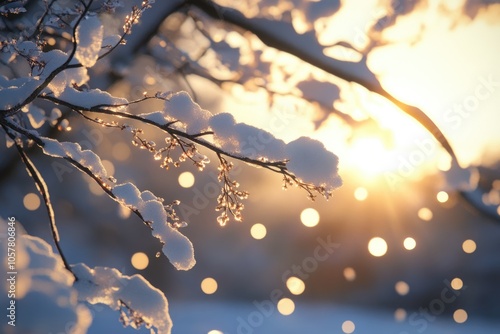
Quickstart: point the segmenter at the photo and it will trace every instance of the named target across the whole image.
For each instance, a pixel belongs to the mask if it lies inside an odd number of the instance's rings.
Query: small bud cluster
[[[236,221],[242,221],[242,210],[244,209],[244,205],[241,201],[248,198],[249,194],[248,192],[239,190],[239,183],[230,179],[229,174],[233,167],[233,163],[229,162],[219,155],[220,165],[218,168],[219,172],[218,177],[219,182],[223,183],[221,193],[218,197],[216,211],[222,211],[217,218],[218,223],[223,227],[230,220],[229,215],[232,215]]]

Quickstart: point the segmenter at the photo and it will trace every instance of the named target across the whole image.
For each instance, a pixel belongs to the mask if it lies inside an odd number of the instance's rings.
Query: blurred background
[[[500,250],[500,209],[489,216],[477,209],[500,205],[500,112],[500,4],[495,1],[347,1],[251,0],[235,3],[221,0],[216,4],[242,12],[248,18],[288,23],[300,38],[309,38],[322,48],[324,57],[336,59],[347,68],[369,69],[391,95],[426,112],[450,140],[462,167],[467,167],[484,190],[476,206],[464,200],[454,176],[450,157],[424,128],[380,95],[260,42],[256,36],[229,22],[215,19],[196,6],[187,7],[156,22],[155,16],[172,6],[158,1],[130,37],[130,46],[96,65],[90,87],[108,88],[112,94],[134,99],[146,92],[186,90],[207,111],[232,113],[236,119],[267,130],[287,142],[304,135],[318,139],[341,159],[339,172],[345,184],[328,200],[308,201],[306,192],[293,188],[283,191],[280,175],[235,162],[234,177],[251,196],[245,202],[244,221],[218,226],[215,209],[219,188],[215,155],[204,172],[187,163],[169,170],[161,169],[151,154],[132,146],[128,134],[88,124],[69,114],[70,131],[60,131],[59,140],[75,140],[100,155],[109,174],[121,182],[132,181],[141,189],[152,191],[167,202],[179,199],[178,215],[189,224],[182,231],[194,243],[197,265],[188,272],[177,272],[164,256],[156,256],[162,247],[141,222],[110,199],[92,181],[63,162],[53,160],[34,150],[30,154],[49,184],[63,245],[70,263],[115,267],[127,274],[139,273],[165,293],[170,303],[175,333],[238,333],[299,332],[307,329],[320,333],[480,333],[494,333],[500,325],[500,263],[497,255]],[[0,204],[1,215],[15,215],[29,233],[52,241],[41,199],[21,164],[12,162],[10,153],[3,147]],[[104,19],[108,33],[117,33],[130,6],[126,5]],[[132,113],[159,110],[163,104],[148,102],[132,106]],[[147,137],[161,143],[163,135],[145,127]]]

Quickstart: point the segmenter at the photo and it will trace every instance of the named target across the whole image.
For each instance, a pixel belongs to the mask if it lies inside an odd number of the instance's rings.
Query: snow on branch
[[[163,245],[163,252],[177,270],[190,270],[195,264],[193,245],[190,240],[178,231],[178,218],[172,205],[163,205],[163,199],[157,197],[149,191],[140,192],[134,184],[130,183],[115,185],[116,180],[112,176],[108,176],[99,156],[90,150],[82,150],[79,144],[70,142],[60,142],[53,139],[42,137],[44,153],[53,157],[64,158],[94,179],[112,199],[135,212],[146,224],[152,231],[153,236],[159,239]]]
[[[137,329],[144,325],[147,328],[151,329],[151,333],[164,334],[171,333],[172,323],[169,313],[169,309],[168,302],[164,294],[158,289],[152,286],[143,276],[139,275],[128,276],[124,275],[114,268],[98,267],[92,269],[85,265],[80,263],[73,266],[72,269],[78,279],[75,283],[74,286],[78,292],[78,299],[93,304],[104,304],[115,310],[120,311],[121,315],[120,319],[124,326],[128,326]]]

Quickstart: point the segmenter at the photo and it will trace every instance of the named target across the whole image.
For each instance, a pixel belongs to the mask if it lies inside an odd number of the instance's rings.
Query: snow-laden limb
[[[87,18],[81,21],[76,30],[76,34],[75,34],[77,46],[75,57],[83,66],[88,68],[94,66],[98,59],[103,40],[103,26],[97,16],[88,16]]]
[[[15,327],[8,325],[9,317],[0,326],[0,333],[12,333],[11,329],[15,328],[15,333],[61,333],[82,334],[86,333],[92,321],[91,313],[87,307],[77,302],[77,293],[73,287],[74,278],[70,272],[66,270],[60,257],[53,253],[52,247],[40,238],[25,234],[19,222],[13,223],[13,218],[8,218],[8,222],[0,217],[0,255],[3,260],[1,266],[4,273],[11,271],[7,266],[7,234],[12,224],[16,226],[16,269],[17,273],[15,306],[21,316],[15,323]],[[0,305],[9,305],[8,294],[8,284],[2,284],[0,290]]]
[[[162,242],[163,246],[163,252],[174,266],[179,270],[190,270],[195,264],[194,251],[193,246],[189,239],[181,233],[168,222],[169,219],[177,218],[171,206],[165,207],[161,199],[157,197],[149,191],[141,192],[133,183],[125,183],[114,186],[112,182],[106,182],[106,180],[114,180],[107,172],[103,165],[99,156],[90,150],[82,150],[79,144],[70,142],[60,142],[53,139],[42,137],[43,145],[43,152],[49,156],[68,159],[80,168],[85,168],[91,175],[106,191],[113,199],[137,213],[141,218],[152,230],[152,234]]]
[[[128,99],[115,97],[105,91],[98,89],[93,89],[82,91],[75,89],[67,85],[64,90],[60,94],[58,97],[61,101],[63,101],[67,104],[75,106],[82,109],[89,109],[94,108],[97,106],[116,106],[115,110],[122,108],[128,103]]]
[[[171,117],[171,120],[177,120],[181,122],[185,125],[186,131],[189,134],[194,134],[201,133],[209,128],[208,121],[212,114],[208,111],[203,109],[196,103],[192,100],[188,93],[183,90],[172,95],[165,103],[164,112]]]
[[[107,172],[103,165],[99,156],[90,150],[82,150],[81,146],[77,143],[69,142],[60,142],[50,138],[42,137],[44,145],[43,148],[43,152],[47,155],[60,158],[70,158],[86,168],[102,180],[104,180],[108,178]]]
[[[78,279],[75,283],[74,286],[78,292],[78,298],[91,304],[104,304],[115,310],[121,311],[121,319],[124,325],[130,326],[136,329],[143,325],[151,329],[151,333],[163,334],[167,334],[171,333],[172,323],[169,313],[169,309],[168,302],[164,294],[159,290],[151,285],[143,276],[139,275],[128,276],[124,275],[114,268],[98,267],[92,269],[82,263],[72,266],[72,269]]]
[[[286,145],[286,155],[289,160],[287,164],[288,170],[305,182],[320,185],[326,185],[327,188],[335,189],[342,185],[342,181],[338,173],[338,164],[339,160],[337,156],[326,149],[322,143],[307,137],[300,137]]]
[[[162,242],[163,246],[163,252],[174,266],[179,270],[190,270],[195,264],[194,251],[193,246],[190,240],[175,228],[171,226],[168,220],[170,216],[161,200],[148,191],[141,192],[133,183],[124,183],[113,187],[112,192],[119,203],[141,214],[143,220],[148,223],[152,230],[152,234]]]
[[[9,80],[3,76],[0,75],[0,110],[7,110],[16,106],[20,105],[23,101],[27,100],[32,93],[42,82],[42,80],[31,77],[26,77]]]

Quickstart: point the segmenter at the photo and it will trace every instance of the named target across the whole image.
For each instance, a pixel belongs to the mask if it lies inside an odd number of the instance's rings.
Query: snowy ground
[[[489,322],[482,319],[470,318],[465,324],[458,324],[453,321],[450,316],[444,315],[433,320],[425,321],[423,317],[415,317],[413,322],[409,321],[410,313],[406,321],[396,322],[393,313],[389,311],[380,311],[336,305],[297,303],[295,311],[291,316],[283,316],[275,310],[266,316],[250,303],[242,303],[222,302],[206,303],[170,301],[170,312],[174,323],[173,334],[245,334],[256,333],[260,334],[295,333],[336,333],[343,334],[342,325],[345,321],[350,320],[356,325],[353,333],[368,334],[417,334],[421,333],[430,334],[496,334],[500,332],[500,322]],[[96,313],[93,324],[89,331],[90,334],[103,332],[124,333],[146,333],[146,330],[139,331],[129,330],[123,331],[118,320],[118,314],[106,308]]]

